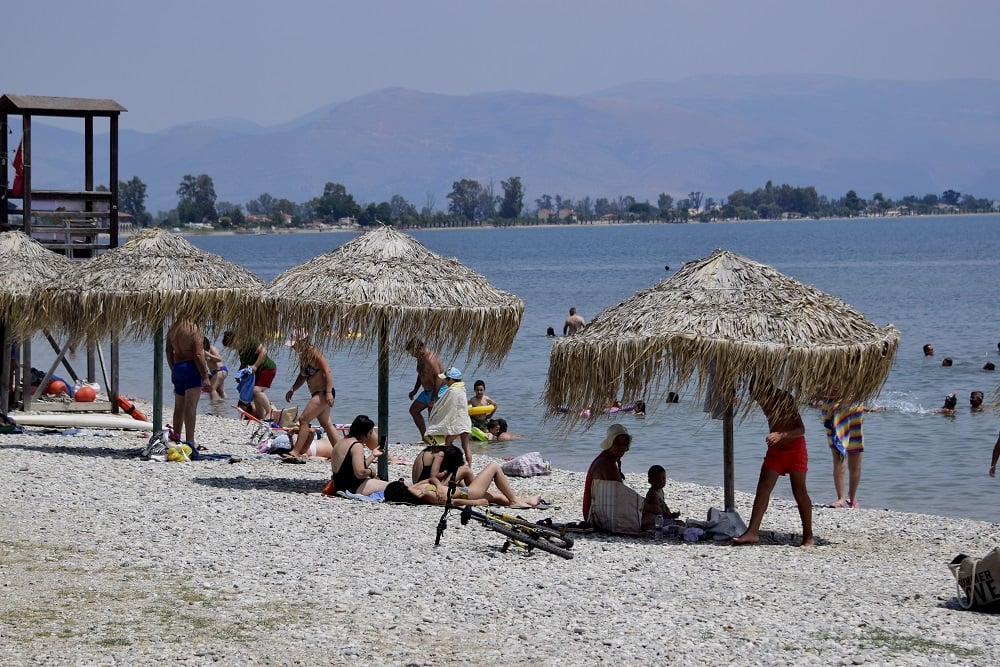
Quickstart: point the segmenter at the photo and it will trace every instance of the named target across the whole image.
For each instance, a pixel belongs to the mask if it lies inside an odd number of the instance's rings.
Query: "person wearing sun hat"
[[[608,480],[624,482],[625,477],[621,470],[621,460],[625,453],[629,451],[632,441],[632,437],[625,426],[619,423],[613,423],[607,428],[606,436],[600,443],[601,452],[592,462],[587,472],[583,496],[583,515],[585,520],[589,517],[592,498],[592,489],[594,480]]]
[[[460,368],[451,367],[437,377],[443,381],[447,387],[444,393],[435,403],[428,418],[426,433],[427,437],[442,436],[445,444],[452,445],[456,436],[460,438],[467,466],[472,464],[472,457],[469,439],[472,427],[471,419],[468,413],[468,399]]]

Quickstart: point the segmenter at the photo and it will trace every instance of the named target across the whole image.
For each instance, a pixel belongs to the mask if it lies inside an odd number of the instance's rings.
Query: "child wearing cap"
[[[429,416],[426,431],[426,436],[443,436],[445,444],[453,445],[456,435],[460,438],[466,462],[471,467],[472,457],[469,441],[472,425],[468,410],[468,398],[460,369],[453,367],[438,375],[448,388],[434,405]]]

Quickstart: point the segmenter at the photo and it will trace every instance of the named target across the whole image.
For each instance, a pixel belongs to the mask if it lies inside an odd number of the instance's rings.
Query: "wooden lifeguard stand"
[[[6,94],[0,97],[0,230],[20,229],[47,247],[72,259],[87,259],[119,245],[118,194],[118,118],[127,109],[111,99],[70,98]],[[32,184],[33,149],[32,144],[32,120],[37,117],[81,118],[84,123],[83,184],[80,190],[57,190],[35,189]],[[23,188],[22,206],[18,207],[11,202],[8,179],[8,120],[10,115],[21,115],[22,135]],[[109,370],[98,347],[102,370],[111,374],[106,387],[110,402],[45,405],[47,409],[106,411],[118,412],[118,347],[116,339],[111,341]],[[94,118],[108,118],[109,158],[106,190],[95,190],[94,157]],[[33,397],[31,390],[31,343],[26,341],[21,350],[19,408],[30,411]],[[3,380],[0,384],[0,405],[5,409],[9,405],[8,386],[10,355],[3,349]],[[76,376],[65,357],[66,347],[61,347],[45,333],[58,357],[46,375],[51,375],[61,361],[71,376]],[[87,350],[87,379],[94,379],[96,374],[94,348]]]

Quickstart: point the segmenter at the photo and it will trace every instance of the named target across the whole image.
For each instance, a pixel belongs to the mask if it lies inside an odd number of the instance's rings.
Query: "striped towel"
[[[826,430],[829,444],[838,451],[842,459],[846,456],[848,445],[860,443],[863,449],[862,421],[863,417],[863,404],[845,404],[829,402],[824,411],[824,426]]]

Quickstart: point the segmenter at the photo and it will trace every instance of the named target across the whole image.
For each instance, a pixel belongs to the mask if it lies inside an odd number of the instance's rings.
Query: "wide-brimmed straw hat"
[[[601,443],[601,450],[607,450],[612,446],[615,440],[619,435],[623,435],[627,436],[629,445],[631,444],[632,438],[625,426],[619,423],[614,423],[607,428],[606,437]]]

